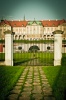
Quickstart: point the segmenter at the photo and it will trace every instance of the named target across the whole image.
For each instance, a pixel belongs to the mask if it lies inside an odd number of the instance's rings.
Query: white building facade
[[[15,32],[14,36],[14,40],[53,40],[54,38],[53,31],[58,30],[64,31],[63,34],[63,40],[66,40],[66,20],[50,20],[36,21],[35,19],[32,21],[27,21],[25,20],[21,21],[17,21],[13,20],[15,21],[3,20],[0,22],[0,40],[4,40],[5,38],[4,32],[8,30],[11,30],[12,27],[12,31]],[[53,43],[52,45],[50,44],[33,44],[33,45],[37,45],[39,47],[40,51],[46,51],[48,46],[52,47],[51,48],[51,52],[53,49]],[[19,44],[18,46],[18,43],[16,43],[16,47],[17,49],[19,45],[20,46],[22,47],[24,51],[28,51],[31,45],[32,46],[32,44],[30,44],[26,45],[28,44]],[[5,46],[2,46],[1,42],[0,45],[0,52],[5,52],[4,47]],[[62,52],[66,52],[66,44],[61,45],[63,46],[62,50],[63,48]]]
[[[14,21],[2,20],[0,23],[0,39],[4,39],[5,37],[4,36],[4,32],[8,30],[11,30],[11,26],[13,28],[13,32],[15,32],[14,39],[17,40],[25,39],[26,40],[36,40],[43,39],[41,40],[48,39],[53,39],[54,37],[52,32],[56,30],[60,30],[64,31],[63,38],[65,38],[66,40],[66,20],[50,20],[36,21],[37,20],[31,21],[25,21],[27,20],[19,21]]]

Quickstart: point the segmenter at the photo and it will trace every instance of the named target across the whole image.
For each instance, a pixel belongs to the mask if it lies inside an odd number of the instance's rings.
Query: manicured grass
[[[64,91],[66,91],[66,66],[60,66],[52,67],[54,66],[50,67],[43,67],[44,73],[46,74],[46,78],[47,77],[50,84],[53,90],[53,93],[56,99],[57,100],[64,100],[64,95],[65,97]]]
[[[6,94],[7,96],[9,92],[13,87],[16,83],[18,79],[23,71],[25,67],[15,67],[17,66],[14,67],[10,66],[12,67],[0,66],[0,100],[4,100],[6,96]]]
[[[43,64],[41,65],[53,65],[54,53],[52,52],[42,52],[44,53],[40,53],[38,54],[38,58],[40,62],[41,63]]]
[[[19,65],[26,62],[30,61],[32,58],[32,54],[30,53],[14,53],[14,65]]]
[[[0,61],[4,61],[5,59],[5,53],[0,53]]]
[[[30,43],[54,43],[54,40],[14,40],[14,43],[27,43],[25,44]]]
[[[53,65],[53,60],[54,56],[53,52],[48,52],[50,51],[46,52],[39,52],[33,53],[29,52],[19,53],[14,53],[13,57],[14,61],[14,65],[19,65],[23,63],[27,62],[35,58],[39,59],[40,64],[43,65],[49,65],[47,64],[52,65]],[[4,53],[0,53],[0,61],[4,61],[5,59],[5,54]],[[34,55],[35,55],[35,56],[34,57]]]
[[[39,61],[41,65],[45,65],[45,62],[48,66],[48,64],[53,65],[53,60],[54,56],[53,52],[40,52],[32,53],[28,52],[26,53],[14,53],[14,63],[15,65],[18,64],[30,61],[30,60],[35,58],[39,59]],[[35,55],[35,56],[34,57],[34,55]]]
[[[62,63],[61,61],[63,67],[64,66],[66,65],[66,53],[63,53],[62,58]]]

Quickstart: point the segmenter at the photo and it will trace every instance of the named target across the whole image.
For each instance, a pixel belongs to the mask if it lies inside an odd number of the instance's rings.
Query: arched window
[[[19,35],[19,40],[21,40],[21,35]]]
[[[23,40],[25,37],[25,35],[23,35]]]
[[[15,40],[18,40],[18,36],[16,34],[15,36]]]

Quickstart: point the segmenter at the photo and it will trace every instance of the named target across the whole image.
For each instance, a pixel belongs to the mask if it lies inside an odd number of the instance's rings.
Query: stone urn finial
[[[5,34],[10,34],[14,35],[16,33],[11,31],[12,30],[8,30],[3,33]]]
[[[51,33],[55,34],[63,34],[63,31],[59,30],[57,30]]]

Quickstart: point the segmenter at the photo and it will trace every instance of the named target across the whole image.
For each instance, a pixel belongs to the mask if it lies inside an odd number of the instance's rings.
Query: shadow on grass
[[[5,98],[9,93],[9,92],[13,87],[13,85],[14,87],[17,81],[24,69],[24,67],[14,67],[10,66],[12,67],[8,66],[0,66],[0,100],[5,100]]]
[[[57,75],[55,80],[53,86],[52,86],[54,94],[55,94],[56,100],[66,100],[66,99],[63,98],[66,98],[66,67],[65,66],[61,66],[60,71],[59,69],[58,75]]]
[[[60,66],[51,67],[47,67],[43,68],[47,78],[48,78],[48,80],[53,90],[53,93],[56,99],[57,100],[66,100],[66,57],[63,57],[62,60],[62,65]]]
[[[28,65],[28,62],[33,60],[38,58],[32,58],[30,59],[26,59],[20,60],[22,59],[18,60],[19,61],[14,60],[14,66],[16,66],[17,64],[17,66],[21,65],[25,64],[23,65]]]

